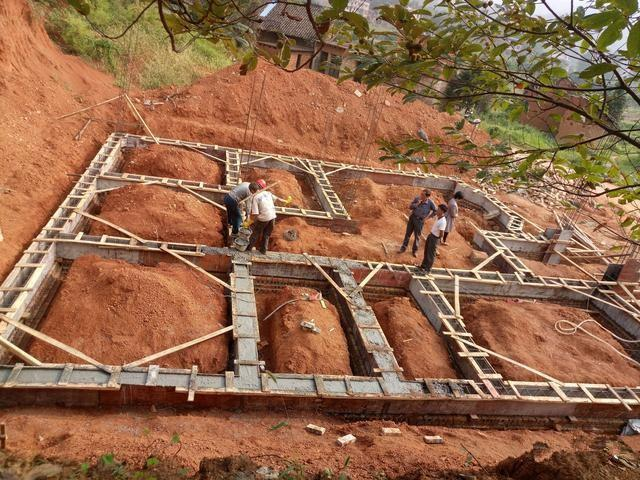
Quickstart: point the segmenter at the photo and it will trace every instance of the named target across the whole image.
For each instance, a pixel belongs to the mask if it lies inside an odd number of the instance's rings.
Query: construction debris
[[[401,436],[402,432],[399,428],[395,428],[383,427],[381,429],[381,435],[386,436]]]
[[[348,434],[346,435],[338,438],[337,441],[338,445],[342,447],[356,442],[356,438],[353,434]]]
[[[305,428],[305,430],[313,434],[321,436],[325,434],[326,430],[326,428],[322,427],[312,424],[307,424]]]
[[[443,444],[444,440],[441,436],[437,435],[433,436],[425,435],[423,438],[424,442],[428,444]]]
[[[315,320],[311,319],[313,320],[308,321],[304,321],[304,320],[300,322],[300,325],[303,330],[307,330],[317,334],[321,333],[320,327],[319,329],[315,324]]]

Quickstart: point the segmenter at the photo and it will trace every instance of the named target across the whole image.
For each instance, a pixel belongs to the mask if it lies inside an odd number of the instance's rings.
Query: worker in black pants
[[[437,218],[434,222],[429,235],[426,240],[423,260],[419,268],[423,270],[425,274],[429,274],[435,261],[437,251],[437,247],[444,235],[447,224],[446,218],[445,216],[448,209],[445,204],[439,204],[436,214]]]
[[[425,189],[421,191],[419,196],[415,197],[409,207],[411,214],[408,220],[404,239],[398,253],[404,253],[408,245],[411,235],[414,235],[414,240],[412,248],[412,254],[416,258],[420,242],[420,238],[424,224],[425,219],[435,216],[436,212],[436,207],[434,203],[430,198],[431,192]]]

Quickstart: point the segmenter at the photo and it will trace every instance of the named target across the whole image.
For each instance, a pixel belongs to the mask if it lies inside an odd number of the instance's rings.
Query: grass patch
[[[480,128],[484,130],[493,138],[523,149],[541,149],[554,148],[556,143],[552,136],[532,126],[523,124],[516,121],[510,120],[507,114],[491,113],[486,113],[481,116]]]
[[[139,22],[122,38],[115,40],[107,39],[96,32],[86,20],[72,8],[53,0],[35,0],[37,9],[44,17],[47,30],[52,38],[67,52],[81,57],[113,75],[118,86],[125,87],[130,84],[146,89],[155,88],[171,85],[186,85],[207,74],[232,64],[232,57],[223,46],[203,40],[196,41],[182,53],[173,53],[166,34],[154,9],[148,10]],[[127,2],[120,0],[91,0],[92,10],[89,18],[102,31],[112,36],[121,33],[137,15],[145,5],[138,0]]]

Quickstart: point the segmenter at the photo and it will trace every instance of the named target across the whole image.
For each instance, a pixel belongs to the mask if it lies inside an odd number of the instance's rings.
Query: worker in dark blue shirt
[[[419,248],[421,235],[425,220],[436,215],[436,205],[430,198],[431,192],[426,189],[420,192],[420,195],[414,198],[409,207],[411,214],[408,220],[405,236],[402,245],[399,250],[399,254],[405,252],[412,234],[414,235],[414,240],[412,248],[412,253],[415,258]]]

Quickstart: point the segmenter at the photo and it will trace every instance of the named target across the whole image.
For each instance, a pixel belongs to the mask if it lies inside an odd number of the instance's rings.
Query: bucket
[[[241,227],[238,232],[238,237],[240,238],[247,239],[251,236],[252,230],[248,228]]]
[[[237,237],[234,240],[233,246],[236,250],[241,251],[245,251],[247,248],[249,244],[249,240],[247,238]]]

